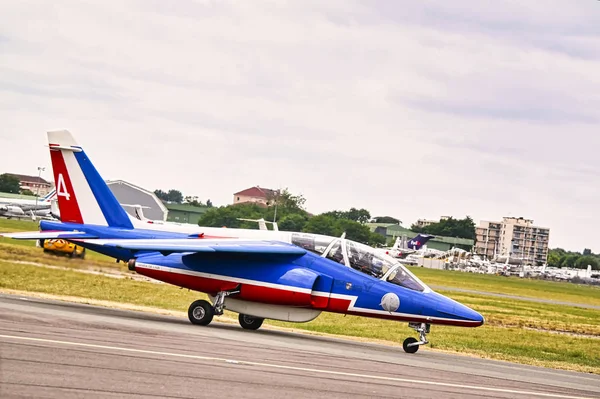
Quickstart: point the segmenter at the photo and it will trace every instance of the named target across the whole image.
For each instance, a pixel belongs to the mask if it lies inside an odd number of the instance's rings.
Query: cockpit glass
[[[321,236],[313,234],[294,233],[292,236],[292,244],[299,246],[311,252],[319,254],[323,254],[334,238],[325,236]]]
[[[294,233],[292,236],[292,243],[314,253],[321,255],[326,251],[330,244],[333,244],[325,257],[339,263],[345,264],[343,249],[345,245],[346,253],[349,263],[352,268],[380,279],[390,272],[386,279],[389,282],[412,290],[421,291],[425,291],[425,286],[399,262],[390,256],[376,253],[375,249],[364,244],[349,240],[344,240],[344,246],[341,239],[313,234]]]
[[[391,272],[387,278],[388,282],[413,290],[418,291],[424,291],[424,287],[422,285],[409,271],[405,269],[403,265],[399,264],[397,268]]]
[[[350,266],[355,269],[378,278],[383,277],[394,265],[394,263],[387,259],[375,253],[374,249],[366,245],[351,241],[346,240],[346,247]]]

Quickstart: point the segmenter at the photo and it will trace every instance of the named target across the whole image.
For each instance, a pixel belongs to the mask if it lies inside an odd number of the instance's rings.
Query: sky
[[[269,188],[286,188],[305,197],[307,209],[313,213],[353,207],[368,209],[373,216],[394,215],[408,227],[419,218],[436,219],[443,215],[498,221],[504,216],[522,216],[550,229],[550,246],[582,251],[586,247],[600,253],[600,184],[600,1],[501,1],[315,0],[191,1],[127,0],[119,1],[54,1],[0,2],[0,172],[36,175],[38,165],[47,168],[42,176],[51,179],[46,131],[65,128],[72,132],[105,179],[122,179],[149,189],[175,189],[221,206],[232,202],[234,192],[256,185]]]

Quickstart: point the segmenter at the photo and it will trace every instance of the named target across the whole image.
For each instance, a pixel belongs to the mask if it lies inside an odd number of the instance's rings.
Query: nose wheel
[[[413,337],[408,337],[403,343],[403,348],[405,352],[410,353],[416,353],[421,345],[429,343],[426,336],[430,331],[430,324],[426,323],[409,323],[409,327],[412,328],[419,333],[419,341]]]

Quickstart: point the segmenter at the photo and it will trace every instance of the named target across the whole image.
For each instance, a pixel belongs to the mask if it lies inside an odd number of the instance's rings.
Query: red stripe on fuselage
[[[51,148],[50,153],[56,188],[56,194],[59,206],[61,219],[62,222],[68,222],[80,224],[83,224],[83,220],[75,192],[73,188],[62,152],[59,150],[52,150]]]
[[[331,298],[286,290],[245,283],[241,283],[241,293],[231,298],[255,302],[265,303],[286,306],[292,306],[322,310],[333,313],[346,314],[364,317],[409,322],[427,323],[431,324],[470,327],[477,327],[484,323],[473,322],[462,320],[451,320],[435,319],[427,320],[423,317],[413,316],[408,315],[404,316],[380,313],[375,314],[366,312],[348,310],[351,303],[351,299]],[[240,283],[189,275],[137,266],[136,271],[140,274],[174,285],[209,294],[213,296],[220,291],[235,289]]]
[[[240,283],[215,279],[170,272],[137,266],[136,271],[140,274],[171,284],[197,291],[204,292],[214,296],[219,292],[235,289]],[[311,297],[310,293],[304,293],[244,283],[241,286],[240,294],[235,295],[235,299],[264,303],[288,306],[310,307],[311,303]]]

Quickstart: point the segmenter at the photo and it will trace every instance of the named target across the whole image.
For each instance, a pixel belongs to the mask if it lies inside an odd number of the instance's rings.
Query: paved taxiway
[[[415,355],[405,354],[400,348],[270,330],[246,331],[235,325],[214,322],[208,327],[192,326],[187,319],[0,294],[0,397],[4,399],[28,397],[146,397],[179,398],[214,397],[223,398],[337,398],[360,397],[460,398],[477,397],[522,398],[568,398],[579,397],[600,398],[600,376],[551,370],[439,353],[422,349]],[[435,340],[435,327],[430,337]]]

